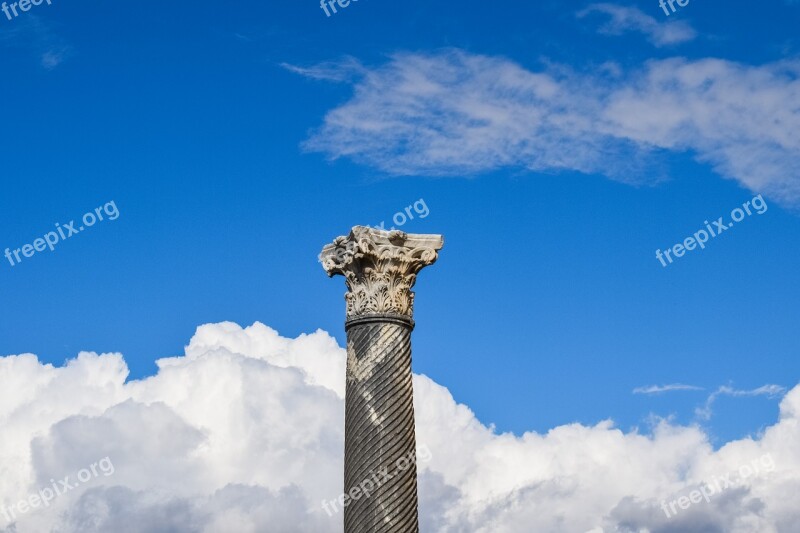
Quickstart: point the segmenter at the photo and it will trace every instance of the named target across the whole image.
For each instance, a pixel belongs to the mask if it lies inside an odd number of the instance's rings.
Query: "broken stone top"
[[[439,251],[443,246],[443,237],[438,235],[408,234],[398,230],[386,231],[356,225],[347,236],[340,236],[324,247],[319,258],[329,276],[344,275],[349,291],[345,295],[348,319],[375,314],[395,314],[412,318],[414,293],[410,290],[415,284],[417,272],[437,261]]]

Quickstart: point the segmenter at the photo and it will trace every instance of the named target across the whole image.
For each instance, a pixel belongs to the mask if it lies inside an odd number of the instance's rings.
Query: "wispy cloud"
[[[479,55],[451,49],[432,53],[399,53],[382,66],[367,69],[354,79],[354,97],[327,114],[322,125],[304,144],[305,149],[326,154],[332,160],[345,157],[393,175],[465,176],[509,168],[523,168],[535,172],[552,173],[565,170],[604,175],[615,180],[637,183],[653,182],[667,177],[665,158],[671,154],[691,153],[699,163],[708,164],[719,174],[785,204],[800,204],[800,177],[796,171],[800,162],[800,107],[790,104],[800,102],[800,61],[784,61],[755,66],[717,59],[692,60],[681,58],[654,60],[629,72],[606,68],[581,74],[565,66],[552,65],[542,71],[531,71],[505,58]],[[353,68],[324,65],[305,74],[320,79],[344,80],[353,75]]]
[[[645,394],[649,395],[675,391],[698,391],[705,390],[701,387],[677,383],[676,384],[656,385],[635,388],[633,391],[634,394]]]
[[[61,64],[68,55],[69,50],[65,48],[56,49],[48,50],[41,55],[41,63],[44,68],[50,70]]]
[[[712,415],[712,407],[714,403],[720,396],[742,397],[754,397],[763,396],[772,399],[778,398],[786,394],[787,388],[777,385],[769,384],[750,390],[738,390],[728,386],[721,386],[708,397],[704,406],[696,409],[696,415],[703,420],[709,420]]]
[[[234,37],[239,40],[250,43],[254,41],[255,40],[245,34],[239,33],[233,33]]]
[[[23,49],[34,54],[40,65],[47,70],[52,70],[62,63],[71,53],[71,49],[52,29],[49,25],[36,15],[30,14],[23,19],[16,20],[13,27],[0,29],[0,43],[7,47]]]
[[[307,67],[302,67],[286,63],[281,63],[280,66],[287,70],[311,79],[328,81],[341,82],[351,81],[356,77],[365,74],[366,70],[361,63],[352,57],[348,56],[338,61],[327,62]]]
[[[637,32],[643,34],[653,44],[658,47],[677,44],[693,40],[697,36],[697,32],[685,21],[673,21],[669,20],[659,21],[637,8],[608,3],[595,3],[578,12],[577,17],[582,18],[598,13],[609,17],[608,21],[599,28],[599,32],[608,35],[621,35],[628,32]]]

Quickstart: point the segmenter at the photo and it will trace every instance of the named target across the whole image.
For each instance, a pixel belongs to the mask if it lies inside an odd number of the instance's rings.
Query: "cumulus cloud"
[[[637,32],[645,35],[650,42],[658,47],[686,42],[695,39],[698,33],[686,22],[669,20],[659,21],[635,7],[624,6],[611,3],[595,3],[578,12],[577,17],[582,18],[597,13],[608,16],[607,22],[599,28],[600,33],[611,35],[621,35],[627,32]]]
[[[43,364],[31,354],[0,358],[0,531],[18,533],[258,532],[262,531],[341,532],[341,515],[328,516],[320,502],[336,498],[342,489],[345,351],[323,330],[288,340],[259,322],[247,328],[224,323],[200,326],[182,356],[160,360],[156,376],[127,382],[128,371],[121,354],[82,353],[61,368]],[[800,488],[800,386],[781,399],[780,419],[757,439],[735,440],[715,451],[702,429],[659,422],[650,434],[620,431],[610,420],[591,426],[570,423],[545,433],[499,434],[479,421],[467,406],[457,403],[446,388],[423,376],[414,376],[418,441],[431,451],[431,461],[420,462],[420,505],[423,530],[441,532],[613,531],[688,532],[788,532],[800,529],[800,513],[794,496]],[[668,519],[660,503],[767,454],[773,459],[775,468]],[[114,464],[113,474],[95,476],[53,500],[8,521],[2,514],[22,499],[83,468],[107,456]]]
[[[355,82],[353,98],[328,112],[323,123],[303,145],[307,150],[324,153],[332,160],[345,157],[394,175],[462,176],[483,173],[504,168],[519,168],[548,173],[568,170],[602,175],[625,182],[650,183],[667,178],[666,156],[687,152],[725,178],[733,179],[754,192],[766,194],[785,204],[800,205],[800,135],[800,61],[782,61],[754,67],[726,60],[673,58],[652,61],[626,74],[615,64],[584,74],[555,64],[542,71],[532,71],[506,59],[450,49],[434,53],[398,53],[384,65],[369,69]]]

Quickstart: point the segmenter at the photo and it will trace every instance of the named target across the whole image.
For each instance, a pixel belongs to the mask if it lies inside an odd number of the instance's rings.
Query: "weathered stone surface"
[[[384,231],[356,225],[347,237],[339,237],[331,244],[324,247],[319,259],[329,276],[339,274],[345,276],[349,291],[346,296],[348,319],[373,314],[396,314],[411,317],[413,313],[413,294],[411,290],[421,269],[434,263],[444,242],[441,235],[421,235],[409,234],[399,231]]]

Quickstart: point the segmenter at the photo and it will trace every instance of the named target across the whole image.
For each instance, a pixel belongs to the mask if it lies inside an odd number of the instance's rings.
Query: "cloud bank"
[[[666,164],[668,155],[688,153],[723,177],[735,180],[751,191],[768,195],[786,205],[800,206],[800,108],[800,60],[784,61],[754,66],[718,59],[673,58],[650,61],[628,73],[612,63],[585,74],[555,64],[542,71],[532,71],[508,59],[451,49],[433,53],[398,53],[385,64],[366,70],[353,84],[353,98],[328,112],[323,123],[304,144],[305,149],[326,154],[330,160],[344,157],[393,175],[461,176],[479,174],[506,168],[521,168],[536,172],[576,171],[633,183],[653,183],[670,176]]]
[[[260,322],[244,329],[231,323],[200,326],[182,356],[159,360],[157,376],[125,383],[128,371],[121,354],[83,353],[60,368],[42,364],[32,354],[0,358],[0,504],[6,509],[39,490],[103,458],[113,460],[114,474],[93,478],[49,502],[10,521],[0,515],[0,531],[17,533],[168,532],[341,532],[341,515],[328,516],[320,502],[336,498],[342,490],[345,351],[324,331],[287,340]],[[574,424],[557,427],[544,434],[498,434],[478,420],[469,408],[456,402],[447,389],[424,376],[415,376],[418,442],[431,450],[431,460],[420,464],[420,500],[422,531],[438,532],[640,532],[787,532],[800,530],[800,510],[795,503],[800,484],[800,386],[782,397],[779,420],[758,438],[731,442],[715,452],[703,430],[660,422],[651,435],[620,431],[608,420],[593,426]],[[775,468],[668,518],[660,505],[767,454]]]

